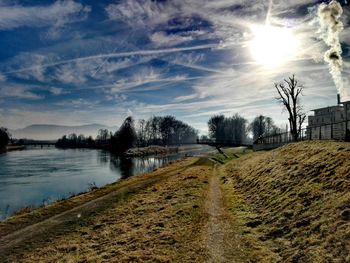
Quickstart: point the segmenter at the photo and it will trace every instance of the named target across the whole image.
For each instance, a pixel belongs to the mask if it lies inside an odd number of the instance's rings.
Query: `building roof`
[[[310,111],[315,111],[327,109],[332,108],[337,108],[341,109],[344,107],[341,105],[337,105],[335,106],[331,106],[320,108],[314,109]]]

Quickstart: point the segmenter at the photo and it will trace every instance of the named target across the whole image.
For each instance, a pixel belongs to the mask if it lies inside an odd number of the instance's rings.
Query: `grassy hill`
[[[223,181],[227,202],[231,209],[232,214],[239,218],[246,227],[246,236],[258,237],[262,242],[279,256],[275,261],[290,262],[350,262],[350,145],[346,143],[326,142],[304,142],[288,145],[270,152],[256,153],[242,157],[229,163],[225,168],[225,175]]]

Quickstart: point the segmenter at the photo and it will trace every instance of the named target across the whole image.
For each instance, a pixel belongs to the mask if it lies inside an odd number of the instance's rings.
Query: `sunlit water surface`
[[[184,152],[164,157],[152,157],[142,158],[122,159],[115,156],[106,151],[90,149],[68,149],[64,150],[53,147],[36,148],[34,147],[26,150],[9,152],[4,154],[0,154],[0,221],[9,216],[19,209],[25,207],[36,207],[54,202],[88,190],[93,186],[99,187],[140,173],[148,172],[165,165],[171,161],[181,158],[185,155],[194,155],[209,151],[211,148],[206,145],[196,150]]]

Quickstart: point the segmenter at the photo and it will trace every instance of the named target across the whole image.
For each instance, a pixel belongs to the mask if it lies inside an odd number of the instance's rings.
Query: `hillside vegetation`
[[[288,145],[270,152],[256,153],[242,157],[229,163],[224,169],[222,180],[227,203],[231,212],[236,218],[240,218],[246,229],[244,233],[248,237],[257,237],[268,247],[279,256],[274,259],[278,262],[350,262],[350,145],[346,143],[328,142],[302,142]]]

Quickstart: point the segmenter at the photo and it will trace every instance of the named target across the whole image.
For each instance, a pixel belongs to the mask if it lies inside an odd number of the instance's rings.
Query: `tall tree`
[[[172,135],[174,132],[174,127],[176,124],[176,122],[175,117],[169,115],[162,118],[161,117],[160,127],[160,131],[163,145],[167,145],[171,144],[171,139]]]
[[[305,119],[304,115],[302,113],[302,108],[300,104],[300,100],[299,96],[302,95],[302,90],[303,92],[304,86],[299,84],[294,75],[293,76],[283,80],[285,81],[281,83],[275,83],[275,87],[279,95],[276,99],[282,104],[287,111],[289,115],[288,119],[290,127],[290,132],[292,136],[294,141],[297,141],[301,130],[301,127]]]
[[[209,134],[212,139],[219,143],[222,142],[229,142],[237,144],[244,143],[247,137],[247,130],[246,123],[247,125],[247,120],[241,116],[236,114],[231,117],[227,118],[222,115],[216,115],[210,118],[208,122]]]
[[[121,154],[133,147],[136,141],[136,132],[134,126],[134,121],[132,117],[127,117],[119,129],[111,139],[111,149],[115,152]]]
[[[224,140],[224,135],[225,125],[224,127],[225,116],[223,115],[214,115],[209,119],[208,124],[209,132],[209,136],[214,139],[215,139],[216,142],[219,142],[220,140]]]
[[[177,120],[174,116],[169,115],[163,117],[155,116],[151,117],[144,125],[145,145],[153,144],[158,145],[176,145],[184,143],[195,143],[197,138],[198,132],[193,128],[187,124],[181,121]],[[138,131],[138,136],[140,133]]]
[[[257,116],[256,116],[249,126],[249,130],[253,133],[253,139],[254,141],[258,139],[259,137],[271,135],[277,133],[278,129],[279,128],[275,125],[273,120],[269,117],[261,115]]]
[[[8,144],[10,140],[10,135],[7,129],[3,127],[1,127],[0,130],[0,149],[6,147]]]
[[[138,122],[137,129],[137,145],[138,147],[145,146],[146,144],[146,121],[144,119],[140,119]]]

